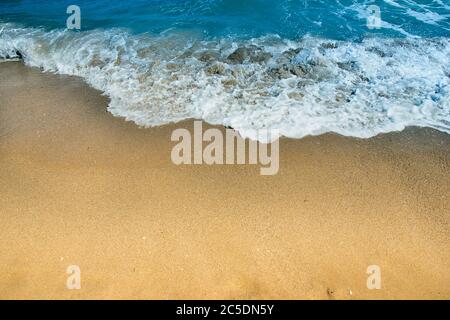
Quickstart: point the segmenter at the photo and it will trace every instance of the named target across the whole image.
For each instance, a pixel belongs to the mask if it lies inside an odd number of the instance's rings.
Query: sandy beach
[[[45,73],[17,62],[0,63],[0,299],[346,299],[450,299],[450,135],[423,128],[408,128],[402,132],[385,134],[369,139],[358,139],[329,134],[296,140],[283,138],[280,142],[280,169],[276,176],[261,176],[257,165],[174,165],[169,157],[174,143],[169,138],[175,128],[193,129],[193,120],[146,130],[107,113],[108,98],[76,78]],[[81,290],[66,289],[66,268],[77,264],[81,270]],[[368,290],[366,268],[377,264],[381,270],[381,290]]]

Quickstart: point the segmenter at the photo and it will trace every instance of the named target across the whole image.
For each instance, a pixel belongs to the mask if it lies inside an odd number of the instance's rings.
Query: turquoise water
[[[358,1],[344,0],[340,1],[306,0],[156,0],[109,1],[103,0],[87,1],[55,0],[45,1],[25,0],[23,1],[0,1],[1,17],[3,21],[19,22],[24,25],[31,27],[41,26],[49,29],[65,27],[66,18],[65,12],[68,5],[75,4],[81,8],[83,17],[81,28],[86,29],[124,27],[136,33],[150,32],[160,33],[170,29],[195,31],[210,37],[219,36],[256,37],[268,34],[277,34],[283,37],[294,39],[308,34],[335,39],[358,39],[371,32],[367,28],[363,12],[368,5],[374,4],[380,7],[383,21],[393,26],[372,32],[393,36],[400,36],[404,33],[426,37],[449,36],[450,30],[450,2],[445,0],[437,1],[401,1]]]
[[[413,125],[431,127],[450,133],[450,0],[325,1],[297,0],[238,0],[58,1],[0,1],[0,59],[6,60],[22,58],[26,64],[48,71],[79,76],[110,97],[109,111],[145,127],[192,118],[199,118],[215,124],[231,125],[245,135],[247,129],[276,128],[284,135],[297,138],[331,131],[350,136],[367,137]],[[66,30],[67,6],[77,4],[81,10],[81,31]],[[369,5],[380,7],[380,28],[368,28]]]

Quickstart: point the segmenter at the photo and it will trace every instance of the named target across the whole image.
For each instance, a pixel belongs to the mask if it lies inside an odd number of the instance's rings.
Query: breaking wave
[[[366,138],[385,132],[401,130],[407,126],[424,126],[450,133],[450,41],[447,37],[390,39],[381,37],[370,37],[357,42],[329,40],[307,35],[296,41],[270,35],[249,39],[226,37],[203,39],[192,33],[180,31],[166,32],[161,35],[133,34],[123,29],[94,30],[79,32],[20,27],[12,24],[0,24],[0,60],[22,59],[27,65],[40,68],[45,71],[82,77],[91,86],[104,92],[111,99],[108,109],[111,113],[146,127],[165,124],[191,118],[202,119],[212,124],[220,124],[233,127],[245,136],[248,129],[278,129],[283,136],[295,138],[331,132],[349,136]],[[433,15],[425,18],[432,23]]]

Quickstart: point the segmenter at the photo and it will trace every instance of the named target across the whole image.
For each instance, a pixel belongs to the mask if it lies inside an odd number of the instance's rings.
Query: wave
[[[212,124],[219,124],[236,128],[244,137],[253,129],[277,129],[284,136],[295,138],[332,132],[348,136],[367,138],[381,133],[401,130],[407,126],[424,126],[450,133],[450,42],[449,38],[415,39],[390,39],[378,37],[367,38],[360,42],[330,40],[306,36],[296,42],[276,36],[266,36],[243,41],[231,37],[205,40],[187,32],[168,32],[157,37],[148,34],[134,35],[122,29],[95,30],[79,32],[63,30],[45,31],[41,29],[20,27],[10,24],[0,24],[0,60],[21,58],[27,65],[40,68],[44,71],[79,76],[93,87],[102,91],[111,98],[108,109],[113,115],[125,118],[145,127],[156,126],[191,118],[202,119]]]

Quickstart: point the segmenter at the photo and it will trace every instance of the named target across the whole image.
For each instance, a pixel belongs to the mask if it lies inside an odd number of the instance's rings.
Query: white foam
[[[449,14],[440,14],[431,10],[433,6],[424,4],[409,0],[404,1],[406,5],[402,5],[397,2],[393,0],[384,0],[384,2],[388,4],[397,8],[404,9],[404,13],[424,23],[433,25],[437,26],[442,21],[446,21],[450,16]],[[434,2],[439,5],[439,8],[445,10],[449,10],[450,7],[439,0],[434,0]],[[422,11],[414,10],[411,8],[417,8]]]
[[[432,39],[391,39],[371,38],[360,43],[332,41],[309,37],[295,42],[272,36],[245,41],[226,39],[215,41],[199,41],[188,35],[166,35],[158,37],[132,35],[122,30],[91,31],[83,32],[57,31],[47,32],[37,29],[18,28],[11,25],[0,25],[5,28],[0,36],[0,56],[12,55],[17,50],[22,54],[26,64],[48,71],[83,77],[89,84],[107,94],[111,100],[108,110],[112,113],[143,126],[155,126],[191,118],[203,119],[212,124],[221,124],[234,127],[244,135],[249,134],[255,129],[278,129],[281,135],[296,138],[330,132],[365,138],[384,132],[401,130],[407,126],[426,126],[450,133],[450,42],[448,38]],[[241,64],[228,58],[238,48],[246,48],[250,55]]]
[[[411,16],[418,20],[428,24],[437,25],[439,21],[446,20],[450,15],[441,15],[437,13],[430,11],[423,12],[419,12],[409,9],[405,12]]]
[[[404,36],[411,38],[420,38],[419,36],[415,35],[412,34],[403,29],[401,25],[397,25],[389,22],[384,19],[383,18],[383,14],[381,14],[381,23],[380,28],[393,30]],[[366,22],[369,16],[369,12],[367,10],[367,5],[362,3],[354,3],[354,4],[350,6],[345,10],[349,9],[356,12],[358,18]],[[392,5],[396,2],[393,2]]]
[[[384,2],[392,6],[399,8],[404,8],[404,6],[400,5],[400,4],[393,0],[384,0]]]

